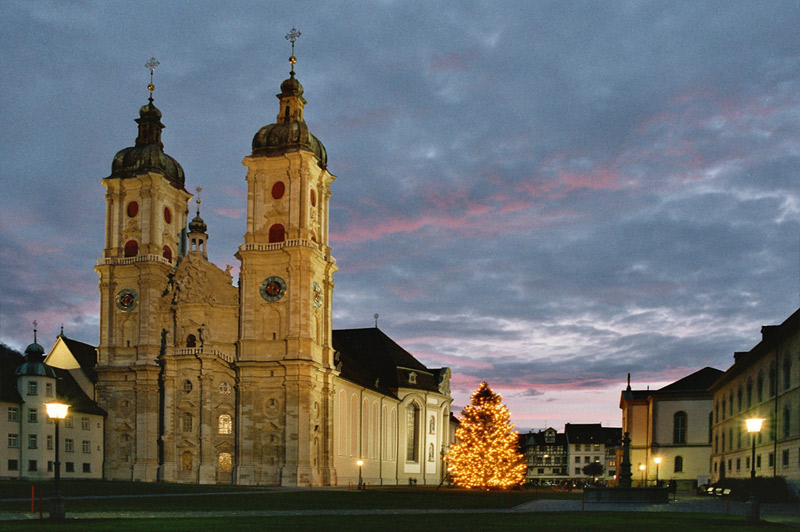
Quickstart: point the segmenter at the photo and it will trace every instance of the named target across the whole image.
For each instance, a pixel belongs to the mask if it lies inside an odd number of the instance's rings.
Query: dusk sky
[[[67,337],[98,344],[99,279],[93,269],[103,249],[105,199],[101,179],[109,175],[114,154],[135,142],[139,107],[147,102],[148,58],[157,57],[154,102],[162,112],[164,149],[185,169],[187,191],[203,187],[201,213],[208,225],[210,260],[239,272],[235,253],[245,231],[246,169],[242,163],[259,128],[276,120],[280,82],[288,77],[290,46],[284,35],[298,28],[296,75],[305,88],[305,118],[311,132],[325,144],[332,174],[331,247],[340,268],[334,278],[334,328],[371,327],[378,312],[380,328],[429,367],[450,366],[456,414],[483,379],[503,396],[519,429],[557,427],[567,422],[620,426],[619,394],[630,371],[634,388],[658,388],[705,366],[728,369],[735,351],[747,351],[760,341],[760,326],[780,323],[800,305],[800,1],[644,2],[392,2],[183,2],[40,2],[5,0],[0,6],[2,115],[0,142],[0,342],[20,350],[33,340],[32,321],[39,322],[39,342],[50,349],[62,323]]]

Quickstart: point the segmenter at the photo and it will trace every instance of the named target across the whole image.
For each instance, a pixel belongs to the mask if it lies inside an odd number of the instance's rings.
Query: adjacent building
[[[796,493],[800,493],[800,309],[779,325],[762,326],[762,340],[749,351],[734,353],[734,364],[709,388],[713,396],[712,432],[713,443],[711,476],[714,481],[728,477],[747,478],[754,467],[757,476],[782,476]],[[753,440],[745,427],[745,419],[758,418],[765,420],[761,430],[755,437],[756,451],[755,463],[751,463]]]
[[[708,388],[724,373],[716,369],[707,367],[658,390],[633,390],[630,385],[621,393],[620,404],[622,411],[622,432],[628,434],[631,440],[631,460],[634,485],[655,485],[656,479],[664,481],[674,480],[681,490],[708,483],[711,471],[712,395]]]
[[[26,348],[24,358],[11,351],[4,351],[0,357],[0,428],[3,438],[0,442],[0,478],[35,479],[51,478],[54,472],[55,446],[55,425],[47,416],[45,403],[57,401],[71,405],[67,416],[60,424],[60,449],[61,473],[64,478],[102,478],[104,450],[103,430],[106,413],[85,392],[69,371],[52,367],[44,362],[44,348],[35,341]]]

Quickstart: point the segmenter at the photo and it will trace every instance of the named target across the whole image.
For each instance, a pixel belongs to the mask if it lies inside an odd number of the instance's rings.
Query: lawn
[[[673,514],[586,512],[555,513],[453,514],[328,516],[303,516],[214,518],[101,520],[51,523],[46,521],[0,522],[0,531],[30,532],[59,531],[92,532],[112,530],[116,532],[148,532],[166,530],[173,532],[193,532],[214,531],[237,532],[269,531],[318,532],[333,530],[339,532],[355,531],[360,532],[397,532],[434,530],[438,532],[460,532],[480,530],[511,532],[529,532],[533,530],[590,530],[594,532],[644,531],[651,532],[673,532],[677,530],[711,532],[752,532],[777,529],[778,525],[746,525],[741,518],[700,514]]]
[[[673,532],[677,530],[710,532],[764,530],[772,525],[749,526],[738,516],[699,514],[586,512],[498,513],[493,510],[504,510],[537,498],[559,498],[580,499],[581,494],[550,491],[482,491],[427,487],[382,487],[364,491],[319,488],[294,491],[259,488],[91,481],[67,481],[62,483],[62,492],[66,497],[67,521],[55,523],[46,520],[0,521],[0,531],[73,531],[90,532],[111,530],[115,532],[168,530],[176,532],[229,531],[265,531],[320,532],[328,530],[369,532],[374,531],[388,532],[413,530],[462,531],[480,530],[527,531],[537,529],[569,530]],[[248,516],[165,518],[157,517],[160,512],[245,511],[277,511],[372,510],[378,512],[370,515],[340,515]],[[0,484],[0,512],[30,516],[30,482],[8,481]],[[92,519],[73,519],[77,512],[148,512],[148,518]],[[52,484],[45,482],[36,484],[36,489],[44,494],[45,515]],[[402,509],[418,510],[435,509],[443,512],[409,514],[391,513]],[[486,509],[480,513],[468,513],[478,509]],[[24,500],[9,501],[10,497]]]

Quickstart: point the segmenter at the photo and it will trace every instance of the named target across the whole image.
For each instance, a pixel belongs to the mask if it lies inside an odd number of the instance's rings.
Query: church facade
[[[303,87],[295,76],[293,55],[291,76],[281,83],[277,119],[254,134],[251,153],[244,158],[248,190],[245,234],[236,254],[241,264],[238,279],[207,260],[208,227],[197,212],[190,221],[190,200],[182,166],[163,151],[161,112],[154,106],[151,82],[149,102],[139,110],[137,143],[114,156],[111,174],[102,180],[106,193],[105,246],[95,269],[99,276],[100,330],[97,352],[95,400],[106,411],[104,473],[107,479],[294,486],[331,485],[364,482],[375,484],[438,483],[442,477],[442,456],[448,445],[450,405],[449,368],[427,368],[378,329],[332,330],[333,276],[337,269],[329,243],[329,204],[334,176],[328,171],[326,149],[305,125]]]

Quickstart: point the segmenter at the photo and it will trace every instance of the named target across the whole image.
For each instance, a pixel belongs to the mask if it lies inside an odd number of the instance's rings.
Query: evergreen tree
[[[451,446],[447,456],[449,473],[456,484],[468,488],[508,488],[519,484],[523,481],[526,465],[524,458],[519,449],[518,435],[510,421],[510,414],[501,397],[490,389],[486,382],[482,382],[477,391],[473,393],[470,404],[462,410],[460,424],[456,432],[457,444]]]

